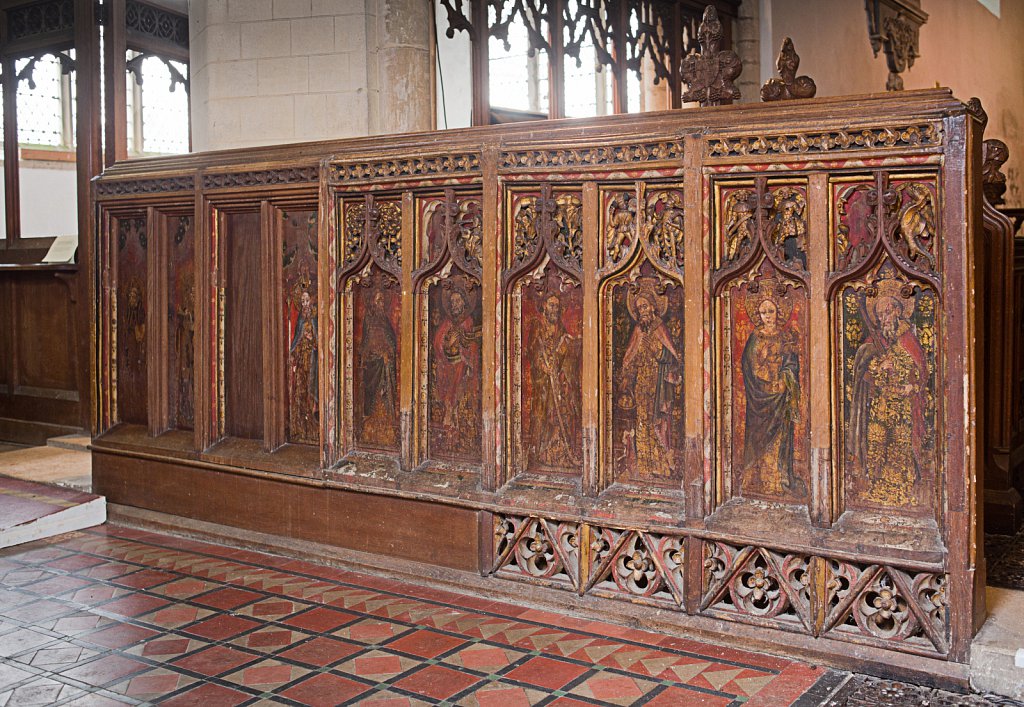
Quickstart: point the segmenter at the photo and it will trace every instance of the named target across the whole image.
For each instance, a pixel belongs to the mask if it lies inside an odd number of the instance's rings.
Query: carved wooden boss
[[[484,573],[496,590],[518,581],[582,596],[585,607],[634,616],[652,625],[698,628],[842,661],[852,654],[887,668],[962,680],[975,621],[985,610],[975,595],[977,468],[973,238],[980,212],[970,153],[978,148],[975,121],[947,91],[713,109],[301,145],[128,162],[111,168],[96,184],[101,283],[95,484],[111,501]]]

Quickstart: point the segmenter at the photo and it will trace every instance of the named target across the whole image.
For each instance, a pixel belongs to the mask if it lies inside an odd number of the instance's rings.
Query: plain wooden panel
[[[262,342],[263,332],[259,285],[261,281],[261,270],[259,240],[260,236],[260,212],[246,212],[225,215],[226,258],[225,337],[225,431],[226,435],[257,439],[263,437],[263,365]]]
[[[75,365],[75,343],[71,327],[72,317],[68,286],[48,273],[20,275],[15,281],[13,305],[17,313],[18,334],[16,341],[18,366],[17,377],[18,385],[72,391],[76,390]]]
[[[141,460],[95,452],[93,456],[94,491],[107,497],[108,501],[215,523],[448,567],[473,571],[478,570],[478,512],[469,509],[291,483],[286,480],[243,476],[168,462]]]

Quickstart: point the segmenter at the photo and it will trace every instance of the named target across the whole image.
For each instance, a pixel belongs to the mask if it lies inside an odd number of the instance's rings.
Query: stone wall
[[[432,114],[429,3],[412,0],[191,0],[190,10],[193,146],[196,151],[432,129]]]

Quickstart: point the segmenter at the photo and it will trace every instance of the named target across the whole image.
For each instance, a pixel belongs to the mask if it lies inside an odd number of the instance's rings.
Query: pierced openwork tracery
[[[497,516],[495,520],[494,543],[495,562],[491,571],[501,576],[511,576],[558,585],[575,590],[579,589],[580,553],[580,527],[578,523],[553,521],[534,517]]]
[[[683,538],[607,528],[593,527],[591,531],[590,554],[590,575],[584,589],[589,593],[666,603],[675,608],[682,606],[684,599],[684,555]]]
[[[750,547],[740,548],[720,542],[705,542],[704,547],[704,589],[701,607],[703,611],[722,612],[742,617],[772,619],[788,630],[813,631],[810,590],[811,581],[810,568],[811,558],[800,555],[779,553],[762,548]]]

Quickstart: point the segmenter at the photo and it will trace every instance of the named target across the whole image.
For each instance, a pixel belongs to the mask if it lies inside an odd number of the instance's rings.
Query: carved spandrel
[[[366,220],[366,206],[363,201],[356,202],[345,202],[343,206],[343,225],[342,262],[344,267],[352,266],[357,262],[362,254],[365,242]]]
[[[371,254],[380,267],[396,276],[400,276],[402,259],[401,245],[402,237],[402,210],[400,204],[392,201],[371,201],[367,209],[367,239]]]
[[[757,254],[763,252],[777,269],[802,281],[806,280],[808,269],[807,215],[807,188],[805,179],[780,183],[758,176],[752,180],[724,181],[716,186],[717,212],[716,270],[713,275],[716,290],[727,280],[753,267],[757,262]]]
[[[427,268],[441,264],[447,253],[459,269],[478,280],[482,273],[483,240],[482,223],[482,204],[479,196],[458,194],[451,189],[447,189],[443,198],[430,198],[422,201],[420,208],[423,232],[421,266]]]
[[[518,272],[538,262],[541,254],[546,254],[558,267],[578,279],[582,274],[583,229],[582,224],[582,199],[579,192],[553,189],[550,184],[543,184],[537,194],[520,194],[513,197],[508,255],[510,268],[506,275]]]
[[[637,241],[637,201],[635,189],[606,192],[604,196],[605,207],[604,209],[602,229],[604,243],[603,254],[607,266],[619,265],[633,249]]]
[[[698,102],[703,106],[716,106],[739,99],[741,95],[734,83],[742,71],[742,62],[734,51],[720,49],[723,36],[723,29],[715,7],[710,5],[705,8],[702,21],[698,29],[698,36],[701,49],[700,53],[692,53],[683,59],[681,70],[682,78],[688,87],[681,97],[684,102]]]
[[[936,254],[938,234],[936,219],[936,198],[934,185],[923,182],[912,181],[896,183],[894,187],[898,201],[898,209],[895,220],[895,228],[891,229],[890,239],[892,240],[897,259],[902,260],[914,270],[923,273],[935,273],[938,269]]]
[[[800,59],[795,50],[791,38],[786,37],[781,48],[776,64],[780,76],[771,78],[762,86],[760,94],[763,101],[768,102],[784,100],[812,98],[816,92],[816,85],[813,79],[808,76],[796,76],[799,67]]]
[[[645,203],[643,235],[643,242],[649,256],[657,263],[679,273],[683,271],[685,256],[685,243],[683,197],[682,191],[678,189],[661,189],[651,186],[645,193]]]

